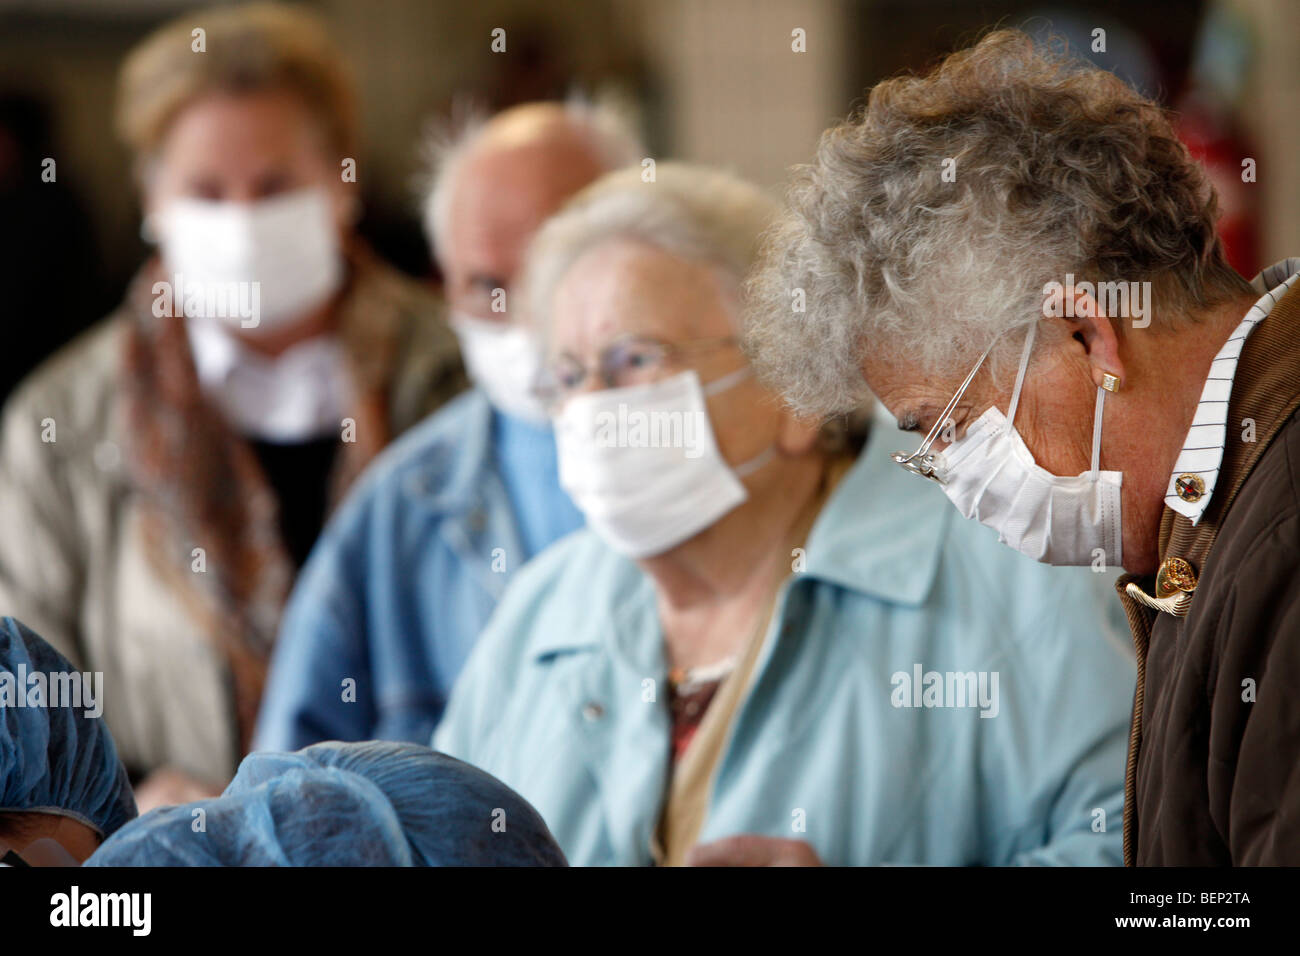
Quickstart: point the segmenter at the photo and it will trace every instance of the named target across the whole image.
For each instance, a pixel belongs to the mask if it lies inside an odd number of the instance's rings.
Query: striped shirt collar
[[[1189,519],[1194,527],[1199,522],[1212,497],[1219,473],[1226,442],[1229,401],[1240,354],[1246,339],[1300,276],[1300,258],[1292,257],[1281,261],[1267,268],[1252,280],[1252,286],[1262,294],[1217,354],[1212,364],[1191,426],[1170,478],[1165,497],[1166,506]]]

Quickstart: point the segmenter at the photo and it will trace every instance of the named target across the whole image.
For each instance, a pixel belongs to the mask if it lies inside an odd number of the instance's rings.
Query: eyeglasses
[[[891,454],[891,458],[909,472],[942,484],[946,482],[935,471],[935,453],[930,450],[934,442],[948,422],[951,414],[968,388],[997,341],[995,337],[961,384],[916,451],[909,455],[900,451]]]
[[[737,343],[736,336],[708,338],[686,343],[671,343],[645,336],[629,335],[612,342],[598,353],[595,373],[603,388],[616,388],[642,384],[655,380],[662,371],[683,361],[686,357]],[[553,406],[584,386],[594,372],[582,360],[568,352],[562,352],[555,360],[543,368],[533,390],[544,403]]]

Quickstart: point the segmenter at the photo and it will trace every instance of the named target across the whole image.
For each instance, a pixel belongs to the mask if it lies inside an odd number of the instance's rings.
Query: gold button
[[[1196,502],[1205,494],[1205,482],[1198,474],[1187,473],[1179,476],[1175,481],[1175,487],[1178,494],[1181,499],[1188,502]]]
[[[1190,593],[1195,591],[1197,584],[1197,575],[1191,564],[1182,558],[1171,557],[1164,560],[1160,566],[1156,579],[1156,594],[1158,598],[1165,598],[1180,592]]]

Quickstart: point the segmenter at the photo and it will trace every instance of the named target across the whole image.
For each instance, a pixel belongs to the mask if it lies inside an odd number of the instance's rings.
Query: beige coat
[[[230,432],[201,397],[180,319],[153,319],[146,297],[156,265],[144,269],[124,307],[40,366],[10,398],[0,423],[0,615],[12,615],[42,635],[82,669],[104,672],[104,713],[123,761],[135,775],[169,765],[219,785],[233,773],[248,737],[277,624],[294,573],[280,540],[275,498],[247,443]],[[424,417],[465,386],[459,355],[435,303],[419,287],[357,248],[351,256],[352,276],[337,313],[357,392],[356,442],[341,444],[331,488],[333,502],[386,441]],[[193,548],[204,546],[206,568],[196,572]]]

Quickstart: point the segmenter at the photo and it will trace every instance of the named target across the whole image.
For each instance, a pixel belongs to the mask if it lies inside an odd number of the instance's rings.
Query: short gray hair
[[[578,194],[540,229],[529,249],[524,271],[523,300],[528,319],[545,334],[549,330],[551,299],[563,275],[584,252],[605,241],[624,238],[641,241],[690,261],[709,264],[738,288],[756,261],[763,233],[777,215],[780,206],[757,187],[727,173],[705,167],[673,162],[657,163],[652,181],[647,181],[646,171],[640,165],[607,174]]]
[[[1165,112],[1113,76],[1016,31],[1002,30],[949,57],[929,75],[898,77],[875,86],[862,112],[823,135],[813,164],[798,168],[789,193],[790,213],[769,236],[764,265],[750,281],[746,346],[761,376],[804,414],[830,415],[858,406],[870,396],[861,369],[868,350],[897,358],[926,374],[962,371],[998,335],[1042,317],[1045,284],[1073,272],[1080,281],[1150,281],[1167,322],[1240,293],[1247,285],[1228,265],[1215,231],[1216,199],[1204,172],[1179,141]],[[1011,336],[992,356],[998,366],[1020,344]]]
[[[465,107],[450,121],[432,123],[422,150],[425,169],[420,181],[421,209],[426,236],[436,253],[445,247],[451,201],[458,172],[487,127],[490,118],[486,112],[473,107]],[[643,146],[631,125],[618,109],[607,103],[595,103],[585,97],[571,96],[562,103],[565,118],[589,138],[594,157],[601,168],[608,172],[638,161],[643,156]]]

